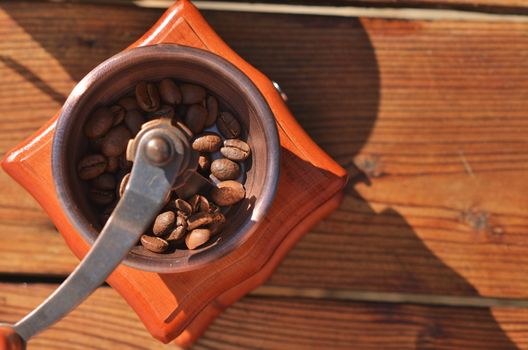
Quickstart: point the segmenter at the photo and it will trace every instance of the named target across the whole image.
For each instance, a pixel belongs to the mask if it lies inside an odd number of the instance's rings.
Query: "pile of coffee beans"
[[[147,250],[157,253],[165,253],[175,248],[182,249],[195,249],[205,244],[213,237],[220,234],[228,219],[225,214],[230,206],[238,203],[245,198],[245,163],[251,156],[250,146],[243,140],[246,134],[237,118],[230,111],[222,110],[217,98],[202,86],[165,79],[158,82],[139,82],[133,92],[116,100],[114,104],[99,107],[89,117],[84,126],[84,133],[89,141],[89,150],[77,163],[78,178],[87,184],[87,195],[101,219],[101,224],[105,224],[124,192],[133,164],[125,158],[125,153],[129,140],[135,137],[145,122],[160,118],[170,118],[174,124],[183,123],[194,135],[191,141],[192,149],[199,152],[198,169],[202,175],[211,179],[217,185],[207,193],[197,193],[188,198],[179,198],[174,191],[162,210],[152,224],[150,229],[141,236],[140,243]]]

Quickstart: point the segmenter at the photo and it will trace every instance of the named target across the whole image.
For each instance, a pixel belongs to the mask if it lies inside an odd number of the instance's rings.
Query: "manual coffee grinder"
[[[241,58],[223,42],[188,0],[178,0],[143,37],[122,52],[102,63],[78,83],[59,112],[35,134],[7,154],[2,163],[3,168],[38,201],[56,226],[75,255],[82,259],[81,263],[54,293],[29,315],[14,325],[3,325],[0,329],[0,349],[23,349],[30,338],[60,319],[85,299],[105,280],[128,302],[154,337],[165,343],[172,341],[183,347],[190,346],[222,310],[264,282],[302,235],[339,205],[347,173],[314,143],[298,124],[286,107],[283,94],[274,83]],[[208,185],[196,172],[196,158],[189,146],[189,134],[170,123],[148,123],[127,147],[127,158],[135,160],[127,190],[107,223],[99,233],[73,174],[83,142],[81,127],[97,101],[106,101],[138,82],[147,79],[158,80],[168,76],[206,86],[232,105],[247,131],[253,159],[245,184],[250,205],[238,208],[222,237],[197,250],[177,250],[169,254],[155,255],[135,247],[138,238],[159,211],[168,192],[175,187],[185,188]]]

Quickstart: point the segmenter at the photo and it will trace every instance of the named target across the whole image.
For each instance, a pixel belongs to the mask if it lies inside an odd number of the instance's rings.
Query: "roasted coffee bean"
[[[185,235],[187,232],[186,227],[182,226],[176,226],[178,227],[174,228],[166,239],[169,243],[175,242],[180,240],[185,237]]]
[[[214,236],[218,234],[224,228],[227,221],[226,220],[225,216],[220,212],[213,214],[214,216],[214,221],[207,227],[209,228],[211,232],[211,236]]]
[[[222,112],[219,116],[216,123],[218,128],[222,135],[228,139],[237,138],[239,137],[241,132],[241,128],[240,124],[233,115],[229,112]]]
[[[187,216],[185,215],[181,215],[181,213],[179,213],[176,218],[176,226],[183,226],[186,230],[188,226],[187,221]]]
[[[126,173],[121,180],[119,188],[119,197],[122,197],[123,195],[127,185],[130,177],[130,173]]]
[[[114,190],[116,186],[116,181],[115,176],[109,173],[103,173],[91,181],[92,187],[103,190]]]
[[[119,124],[124,120],[126,113],[126,112],[125,108],[119,105],[113,105],[113,106],[109,108],[113,115],[113,126],[115,126]]]
[[[208,96],[206,102],[206,106],[208,113],[205,125],[207,127],[214,125],[217,119],[219,109],[218,108],[218,103],[217,99],[213,96]]]
[[[152,83],[143,81],[137,84],[135,91],[137,103],[141,109],[147,112],[152,112],[158,109],[160,105],[160,97],[156,85]]]
[[[193,149],[199,152],[206,153],[210,153],[215,152],[219,150],[222,143],[220,136],[214,133],[209,133],[211,134],[206,134],[198,137],[193,141],[192,146]]]
[[[131,110],[126,114],[125,119],[125,124],[130,131],[134,136],[140,131],[141,127],[145,121],[145,120],[141,112],[137,110]]]
[[[94,155],[89,155],[85,157],[80,160],[77,166],[78,175],[81,180],[88,180],[93,179],[102,174],[105,170],[107,166],[107,159],[103,155],[97,154],[92,154]]]
[[[187,235],[185,239],[185,243],[188,249],[195,249],[200,246],[207,242],[210,239],[211,235],[211,231],[208,229],[194,229]]]
[[[221,148],[220,151],[223,156],[231,160],[236,161],[245,161],[250,155],[250,148],[248,144],[238,139],[226,139],[224,142],[224,147]]]
[[[113,124],[113,115],[109,108],[104,107],[100,107],[89,117],[85,125],[84,131],[86,136],[89,138],[96,138],[100,137],[104,135],[109,131]]]
[[[172,106],[167,105],[163,105],[157,110],[153,112],[147,114],[147,119],[150,120],[162,118],[166,118],[170,119],[174,118],[175,114],[174,109]]]
[[[237,179],[240,175],[240,167],[237,163],[225,158],[220,158],[222,159],[217,159],[212,162],[210,169],[212,174],[218,179],[222,181],[227,180],[232,180]]]
[[[192,214],[193,210],[192,206],[187,202],[182,199],[176,199],[175,202],[175,206],[177,210],[182,212],[184,215],[189,216]]]
[[[167,211],[158,215],[155,220],[153,226],[152,231],[155,236],[163,236],[171,232],[174,226],[176,220],[176,216],[173,211]]]
[[[225,225],[225,223],[217,222],[219,223],[213,223],[208,226],[208,230],[209,229],[211,233],[211,237],[218,235],[221,232]]]
[[[207,225],[213,222],[214,217],[208,213],[206,212],[198,212],[198,213],[191,215],[187,220],[187,228],[189,231],[199,227]]]
[[[88,197],[91,202],[97,205],[107,205],[113,202],[114,198],[115,198],[114,191],[112,190],[103,190],[95,188],[91,188],[88,192]]]
[[[132,110],[136,110],[140,109],[140,108],[135,97],[128,96],[120,99],[117,103],[124,108],[127,112]]]
[[[188,109],[184,119],[185,123],[190,130],[195,134],[201,133],[205,127],[205,123],[207,116],[207,110],[202,106],[198,104],[192,104]]]
[[[128,142],[132,137],[132,135],[128,129],[128,128],[122,125],[120,125],[111,129],[106,135],[103,140],[101,145],[101,149],[103,154],[109,157],[114,157],[123,154],[126,149]]]
[[[182,104],[195,104],[200,102],[205,99],[206,95],[206,91],[203,87],[191,84],[180,84],[180,90],[182,94]]]
[[[209,202],[204,196],[197,194],[196,194],[190,198],[189,202],[192,207],[192,209],[193,213],[202,212],[209,212],[210,206],[209,207]]]
[[[176,218],[176,223],[175,227],[166,239],[169,242],[177,241],[183,238],[185,235],[187,231],[187,222],[184,216],[180,215],[179,214]]]
[[[159,84],[159,91],[162,101],[170,105],[180,104],[182,100],[182,95],[179,87],[174,82],[172,79],[162,79]]]
[[[107,160],[107,166],[105,170],[106,172],[113,173],[117,171],[119,167],[119,161],[118,157],[108,157]]]
[[[169,245],[167,241],[159,237],[155,237],[144,235],[142,235],[140,240],[143,247],[148,250],[152,252],[158,253],[162,253],[166,251],[168,249]]]
[[[214,202],[215,203],[220,206],[227,206],[232,205],[242,200],[245,196],[245,190],[244,186],[240,183],[236,181],[229,180],[218,183],[211,191],[211,197]]]
[[[188,203],[191,205],[192,209],[192,213],[194,213],[198,212],[199,204],[200,199],[200,195],[198,194],[196,194],[194,195],[188,199]]]
[[[206,175],[209,172],[211,163],[208,155],[204,154],[203,154],[199,156],[198,161],[198,168],[202,175]]]

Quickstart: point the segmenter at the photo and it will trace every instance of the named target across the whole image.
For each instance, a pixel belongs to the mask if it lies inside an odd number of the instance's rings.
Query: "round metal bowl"
[[[198,250],[177,249],[166,254],[154,254],[137,245],[129,253],[123,264],[139,269],[162,273],[171,273],[192,270],[219,259],[243,244],[255,231],[270,207],[275,194],[278,180],[280,151],[278,135],[274,117],[262,94],[245,74],[221,57],[203,50],[175,45],[166,44],[136,48],[125,51],[105,61],[89,73],[74,89],[64,105],[56,127],[52,151],[52,169],[54,181],[60,203],[70,221],[83,238],[90,244],[94,242],[101,228],[93,208],[87,201],[87,187],[76,176],[76,165],[81,156],[87,152],[88,142],[83,132],[83,126],[88,116],[99,106],[107,104],[132,90],[139,81],[156,81],[166,77],[202,85],[218,97],[222,107],[235,113],[247,132],[247,141],[251,148],[252,154],[245,181],[246,199],[232,208],[228,214],[228,224],[221,234]]]

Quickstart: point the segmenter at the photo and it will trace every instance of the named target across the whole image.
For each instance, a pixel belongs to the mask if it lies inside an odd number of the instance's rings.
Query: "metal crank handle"
[[[0,326],[0,350],[22,350],[30,338],[61,319],[88,297],[96,288],[100,286],[126,256],[130,249],[135,246],[139,238],[163,205],[165,199],[169,194],[176,178],[181,170],[185,157],[186,142],[173,127],[161,126],[140,132],[133,142],[134,165],[127,188],[117,206],[88,253],[77,267],[69,276],[42,304],[13,326],[4,324]],[[131,147],[129,143],[128,153]]]

